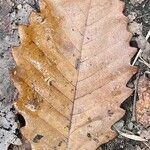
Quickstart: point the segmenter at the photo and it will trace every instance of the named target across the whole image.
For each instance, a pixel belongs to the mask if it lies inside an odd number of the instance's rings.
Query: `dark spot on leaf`
[[[58,145],[60,147],[62,143],[62,141],[60,141]]]
[[[111,111],[113,110],[108,110],[108,114],[110,117],[115,113]]]
[[[87,137],[89,138],[93,138],[92,137],[90,133],[87,133]]]
[[[81,64],[80,59],[77,59],[76,62],[76,67],[74,67],[78,70],[80,66],[80,62]]]
[[[40,139],[41,140],[43,137],[43,135],[38,134],[34,137],[33,141],[34,143],[38,143]]]
[[[88,121],[91,122],[92,122],[92,120],[89,116]]]

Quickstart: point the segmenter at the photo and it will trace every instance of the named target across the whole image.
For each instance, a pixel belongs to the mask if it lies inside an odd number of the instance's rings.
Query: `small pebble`
[[[18,10],[22,8],[22,5],[20,4],[17,6]]]
[[[131,121],[128,125],[129,130],[132,130],[133,128],[133,123]]]

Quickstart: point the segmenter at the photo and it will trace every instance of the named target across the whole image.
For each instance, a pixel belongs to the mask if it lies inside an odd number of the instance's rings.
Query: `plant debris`
[[[150,82],[148,77],[144,76],[143,75],[140,79],[139,84],[139,91],[138,89],[139,101],[138,100],[136,110],[137,112],[137,121],[142,124],[145,128],[148,128],[150,125],[150,87],[149,82]]]

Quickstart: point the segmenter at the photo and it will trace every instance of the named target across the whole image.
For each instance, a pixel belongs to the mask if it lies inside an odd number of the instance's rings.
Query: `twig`
[[[140,69],[138,73],[137,72],[137,77],[135,81],[135,87],[134,96],[133,103],[132,112],[132,116],[131,121],[135,122],[137,120],[136,115],[136,104],[138,92],[138,86],[140,75]]]
[[[148,140],[141,137],[133,134],[134,133],[131,134],[125,133],[115,128],[115,129],[119,134],[120,135],[129,139],[131,139],[137,141],[145,142],[148,141]]]
[[[144,50],[140,49],[137,54],[132,64],[130,65],[134,66],[138,59],[141,55],[143,51]],[[146,40],[148,40],[150,36],[150,30],[149,30],[146,36]]]
[[[140,49],[137,54],[132,64],[130,65],[134,66],[138,59],[141,55],[143,51],[144,50]]]
[[[147,62],[140,56],[139,59],[140,57],[139,61],[144,64],[149,68],[150,68],[150,64]]]
[[[149,74],[150,76],[150,71],[146,71],[145,70],[144,75],[146,74]]]
[[[149,30],[146,36],[146,40],[148,40],[150,36],[150,30]]]
[[[142,142],[145,144],[143,145],[147,145],[145,146],[150,149],[150,145],[146,142]]]

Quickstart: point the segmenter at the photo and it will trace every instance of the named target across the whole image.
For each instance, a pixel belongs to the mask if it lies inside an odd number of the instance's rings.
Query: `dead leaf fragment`
[[[15,105],[26,120],[26,125],[22,130],[23,135],[31,142],[33,149],[38,150],[94,150],[100,145],[112,139],[117,134],[110,129],[112,125],[123,116],[124,112],[119,105],[130,95],[132,91],[126,87],[126,84],[135,71],[129,64],[131,57],[135,54],[135,49],[129,47],[130,34],[126,31],[127,20],[122,13],[123,7],[123,3],[118,0],[78,0],[74,1],[70,0],[40,0],[40,13],[32,13],[29,26],[20,26],[19,30],[21,38],[21,45],[13,50],[13,56],[16,62],[17,66],[15,70],[16,74],[13,75],[14,84],[19,91],[19,99]],[[42,138],[36,142],[32,141],[38,135],[42,135]]]
[[[139,84],[139,91],[138,89],[139,101],[137,103],[137,118],[138,122],[142,124],[143,126],[147,128],[148,127],[150,126],[150,89],[149,82],[150,82],[148,78],[146,76],[142,76],[140,79]]]

